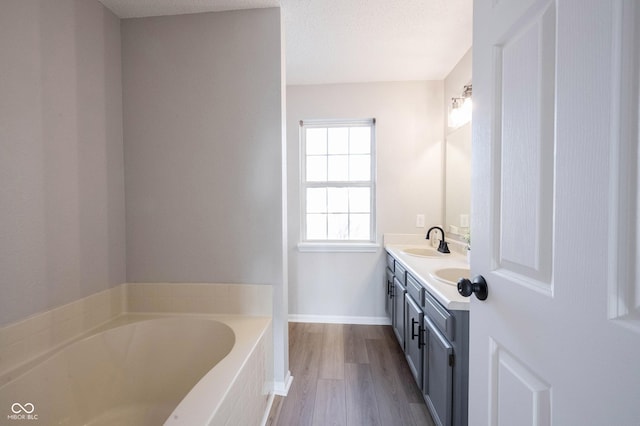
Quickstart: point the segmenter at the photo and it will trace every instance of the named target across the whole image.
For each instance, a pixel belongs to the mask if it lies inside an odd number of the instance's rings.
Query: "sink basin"
[[[447,284],[453,285],[457,285],[457,281],[461,278],[469,278],[470,274],[470,270],[467,268],[442,268],[444,269],[439,269],[431,273],[431,276],[436,279]]]
[[[404,253],[415,256],[422,257],[440,257],[445,255],[432,248],[408,248],[402,250]]]

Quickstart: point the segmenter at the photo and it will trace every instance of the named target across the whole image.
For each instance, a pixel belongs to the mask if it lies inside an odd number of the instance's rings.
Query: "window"
[[[338,121],[317,120],[301,122],[301,195],[302,221],[301,238],[303,243],[375,243],[375,180],[374,119],[362,120]]]

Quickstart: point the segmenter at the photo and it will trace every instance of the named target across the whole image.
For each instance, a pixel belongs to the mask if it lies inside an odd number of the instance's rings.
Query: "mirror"
[[[469,122],[450,133],[447,137],[446,143],[445,178],[445,224],[449,233],[461,236],[468,232],[469,224],[471,177],[471,123]]]

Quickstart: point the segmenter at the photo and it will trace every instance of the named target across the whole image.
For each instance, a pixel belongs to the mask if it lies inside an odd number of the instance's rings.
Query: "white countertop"
[[[433,296],[446,308],[450,310],[469,310],[469,298],[465,298],[458,294],[457,286],[444,283],[430,276],[430,273],[438,269],[445,268],[469,268],[466,257],[454,252],[435,258],[420,257],[404,253],[403,250],[407,248],[432,247],[426,243],[418,244],[407,244],[385,243],[385,249],[406,268],[408,272],[424,286],[429,292]]]

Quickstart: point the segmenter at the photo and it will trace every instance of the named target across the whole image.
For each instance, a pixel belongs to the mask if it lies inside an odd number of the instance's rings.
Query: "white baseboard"
[[[291,371],[287,371],[287,375],[284,381],[275,381],[274,384],[274,394],[276,395],[283,396],[287,396],[289,390],[292,382],[293,381],[293,377],[290,372]]]
[[[274,402],[275,396],[279,396],[286,397],[287,395],[293,380],[293,377],[290,373],[290,371],[287,371],[287,376],[284,382],[274,382],[274,392],[270,394],[268,400],[266,410],[261,421],[260,426],[266,426]]]
[[[274,400],[275,394],[271,393],[269,396],[267,403],[266,409],[263,415],[263,417],[260,423],[260,426],[265,426],[269,418],[270,412],[272,408]]]
[[[314,315],[303,315],[291,314],[288,316],[289,322],[325,323],[344,324],[378,325],[391,325],[390,319],[386,317],[375,317],[353,316],[336,316]]]

